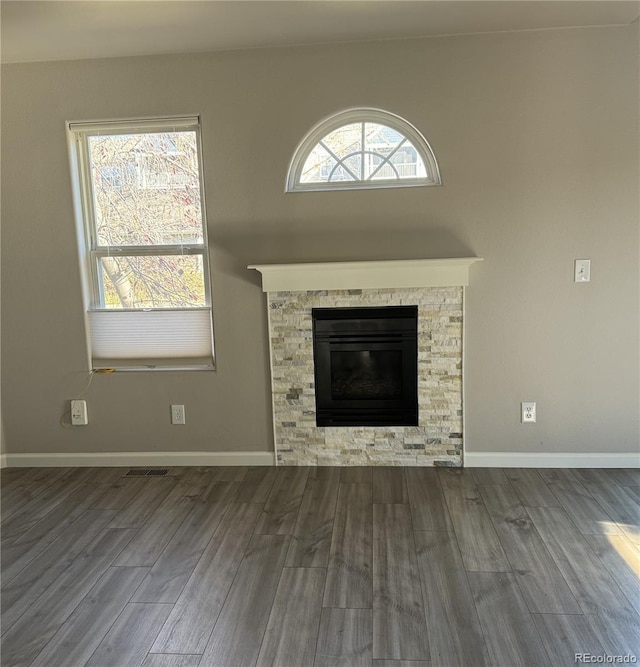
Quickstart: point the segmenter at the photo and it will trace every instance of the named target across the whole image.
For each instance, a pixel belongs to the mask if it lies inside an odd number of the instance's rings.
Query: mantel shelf
[[[469,285],[469,269],[472,264],[483,259],[478,257],[459,258],[345,262],[251,265],[247,268],[258,270],[262,275],[262,288],[264,292],[325,290],[403,288],[422,287],[464,286]]]

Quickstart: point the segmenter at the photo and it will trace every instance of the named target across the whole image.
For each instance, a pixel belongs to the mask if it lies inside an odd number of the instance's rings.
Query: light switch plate
[[[590,282],[590,259],[575,259],[575,266],[574,281],[581,283]]]

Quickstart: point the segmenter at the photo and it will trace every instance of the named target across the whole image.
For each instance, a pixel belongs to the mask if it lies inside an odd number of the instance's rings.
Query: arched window
[[[322,121],[309,132],[297,148],[290,165],[286,187],[286,192],[329,190],[383,188],[413,186],[440,185],[441,180],[435,155],[423,135],[411,124],[397,115],[382,110],[366,108],[356,108],[343,111]]]

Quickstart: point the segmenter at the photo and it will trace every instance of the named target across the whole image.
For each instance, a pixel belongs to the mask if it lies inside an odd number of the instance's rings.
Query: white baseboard
[[[275,466],[275,454],[271,452],[246,451],[244,452],[114,452],[92,453],[8,453],[4,455],[7,467],[159,467],[182,466]]]
[[[245,452],[119,452],[85,453],[8,453],[0,455],[0,468],[11,467],[141,467],[184,466],[232,466],[236,465],[263,466],[276,466],[275,454],[271,452],[247,451]],[[595,453],[591,454],[555,453],[466,452],[464,456],[464,467],[577,468],[640,468],[640,454],[630,453]]]
[[[640,468],[640,454],[636,453],[523,453],[501,452],[465,452],[463,463],[465,467],[506,467],[527,468]]]

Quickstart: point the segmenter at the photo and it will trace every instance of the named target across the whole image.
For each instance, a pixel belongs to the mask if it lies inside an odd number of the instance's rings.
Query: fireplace
[[[267,297],[274,438],[277,465],[408,466],[458,466],[462,465],[463,435],[462,365],[463,303],[464,288],[469,282],[469,267],[480,258],[437,259],[268,265],[251,266],[262,274],[262,288]],[[344,347],[365,339],[370,346],[381,332],[365,314],[372,315],[377,311],[390,324],[386,333],[401,334],[395,348],[381,350],[370,347],[358,350]],[[358,415],[357,426],[334,422],[322,426],[317,412],[341,406],[339,401],[368,401],[366,405],[351,403]],[[415,396],[413,387],[404,391],[408,377],[417,382],[417,400],[412,397],[406,426],[399,423],[399,396]],[[377,379],[375,393],[363,379],[354,381],[353,374],[358,366],[365,366],[368,376]],[[405,355],[417,327],[417,352]],[[382,403],[388,419],[391,406],[390,426],[381,424]],[[314,359],[324,355],[324,371],[318,371]],[[406,326],[407,306],[415,323]],[[362,407],[369,409],[363,417]]]
[[[324,308],[312,308],[314,367],[317,426],[418,426],[418,384],[417,379],[418,357],[417,337],[418,325],[418,306],[389,306],[385,307]]]

